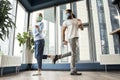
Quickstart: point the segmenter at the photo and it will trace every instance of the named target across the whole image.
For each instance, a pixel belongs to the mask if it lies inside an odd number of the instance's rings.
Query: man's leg
[[[77,63],[80,59],[79,46],[79,42],[77,38],[76,41],[76,61]]]
[[[71,52],[68,52],[62,55],[55,55],[55,58],[54,56],[53,60],[54,65],[58,59],[61,59],[65,57],[71,56]]]
[[[69,40],[71,51],[71,62],[70,66],[71,70],[71,74],[72,73],[76,71],[75,63],[76,65],[76,47],[75,38]]]
[[[60,59],[63,58],[70,56],[71,56],[71,52],[68,52],[60,56]]]
[[[78,44],[78,38],[74,38],[69,40],[71,49],[71,66],[70,64],[71,69],[71,73],[69,74],[74,75],[81,75],[81,73],[77,73],[76,67],[77,57],[78,55],[79,57],[79,54],[78,49],[79,51],[78,47],[79,49]]]

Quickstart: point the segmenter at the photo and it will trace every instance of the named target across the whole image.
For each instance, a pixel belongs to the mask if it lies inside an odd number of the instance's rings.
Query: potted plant
[[[33,44],[34,45],[33,37],[30,32],[31,31],[27,32],[23,32],[22,34],[20,33],[17,34],[17,39],[19,42],[19,46],[26,44],[29,49],[29,51],[30,49],[33,54],[34,50]]]
[[[34,44],[33,37],[31,34],[31,31],[27,31],[29,32],[18,33],[17,35],[17,39],[19,42],[19,46],[24,46],[25,43],[26,45],[25,54],[23,54],[27,57],[25,59],[26,63],[32,63],[33,55],[32,53],[34,52],[34,46],[33,48]],[[20,51],[23,52],[23,50]]]
[[[9,36],[9,32],[10,28],[16,27],[15,26],[15,24],[12,20],[10,16],[11,15],[12,15],[10,12],[11,9],[12,11],[12,6],[10,2],[7,0],[0,0],[0,39],[3,40],[7,37],[6,36],[8,37]]]

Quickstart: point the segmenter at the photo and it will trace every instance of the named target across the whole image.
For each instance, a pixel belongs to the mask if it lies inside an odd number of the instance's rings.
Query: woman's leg
[[[53,59],[55,55],[49,55],[51,54],[47,55],[43,55],[42,59],[46,59],[49,58]]]
[[[48,57],[48,55],[43,55],[42,59],[47,59]]]
[[[35,56],[37,60],[38,67],[38,71],[41,71],[42,63],[43,54],[44,48],[44,39],[40,40],[39,40],[35,42]]]

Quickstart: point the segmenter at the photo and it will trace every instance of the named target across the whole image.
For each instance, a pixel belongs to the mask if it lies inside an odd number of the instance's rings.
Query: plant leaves
[[[9,39],[9,32],[10,28],[15,28],[15,24],[10,17],[11,13],[8,12],[11,10],[12,10],[12,6],[10,2],[7,0],[0,0],[0,39],[3,40],[6,38],[6,35]]]

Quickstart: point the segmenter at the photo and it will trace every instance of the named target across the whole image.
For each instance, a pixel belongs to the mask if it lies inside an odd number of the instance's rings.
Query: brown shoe
[[[53,57],[53,63],[55,64],[58,59],[58,55],[55,55],[54,59]]]
[[[75,72],[71,72],[70,75],[82,75],[82,73]]]

